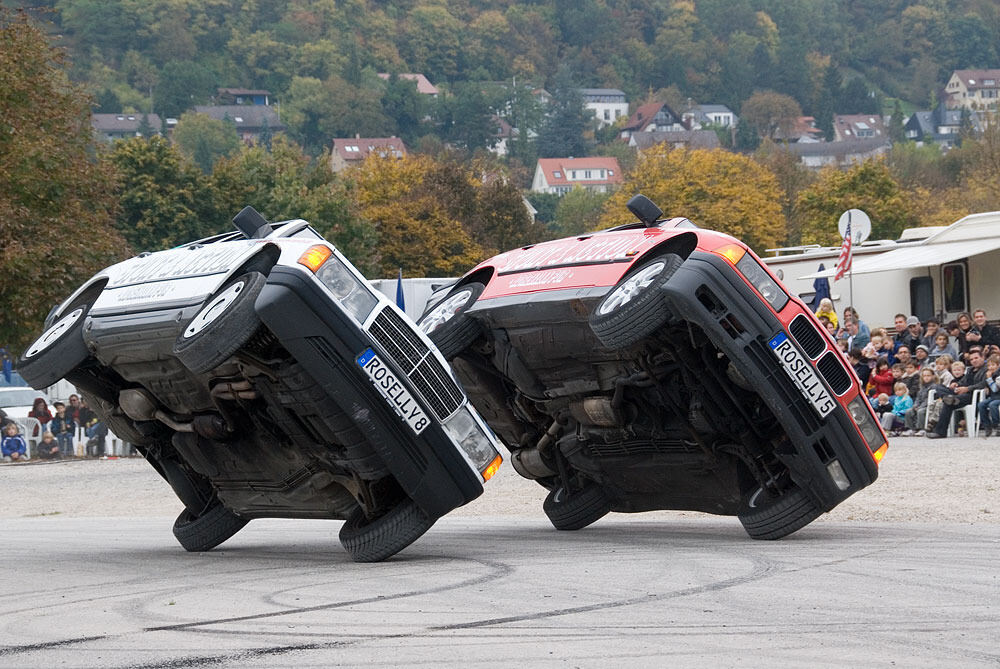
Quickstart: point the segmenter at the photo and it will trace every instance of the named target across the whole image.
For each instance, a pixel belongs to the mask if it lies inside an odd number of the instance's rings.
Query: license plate
[[[786,372],[793,380],[805,397],[809,400],[821,417],[825,417],[836,407],[836,403],[816,373],[813,367],[792,343],[786,334],[782,332],[774,336],[769,342],[770,347]]]
[[[367,375],[381,395],[393,409],[418,436],[425,429],[429,422],[427,416],[404,385],[399,380],[394,372],[369,348],[355,361]]]

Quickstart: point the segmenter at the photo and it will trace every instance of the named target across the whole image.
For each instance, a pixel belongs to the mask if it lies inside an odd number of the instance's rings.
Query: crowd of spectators
[[[32,455],[37,458],[51,460],[77,457],[75,442],[79,433],[86,440],[82,457],[101,457],[106,456],[108,429],[87,405],[85,399],[73,393],[69,398],[69,406],[59,401],[53,402],[51,410],[43,397],[36,398],[27,416],[38,421],[34,434],[24,435],[16,421],[0,410],[0,422],[2,429],[0,440],[0,459],[4,462],[19,462],[29,460]],[[28,438],[38,439],[32,454],[28,452]]]
[[[823,299],[815,313],[850,361],[886,431],[894,436],[925,436],[936,439],[947,436],[951,426],[959,435],[971,433],[971,427],[960,421],[956,429],[952,423],[958,410],[970,405],[977,391],[981,391],[975,409],[979,427],[978,435],[983,437],[1000,436],[1000,328],[989,323],[985,309],[959,314],[956,320],[944,323],[932,318],[922,323],[916,316],[899,313],[894,316],[894,331],[883,328],[870,329],[853,307],[847,306],[839,320],[830,299]]]

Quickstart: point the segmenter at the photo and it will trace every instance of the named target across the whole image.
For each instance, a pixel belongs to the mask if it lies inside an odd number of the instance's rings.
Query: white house
[[[580,158],[559,158],[539,159],[536,168],[531,189],[534,192],[563,195],[577,186],[599,192],[609,192],[623,183],[622,173],[616,158],[601,156]]]
[[[593,112],[599,127],[613,124],[619,117],[628,116],[628,104],[624,92],[617,89],[585,88],[580,90],[584,100],[584,107]]]

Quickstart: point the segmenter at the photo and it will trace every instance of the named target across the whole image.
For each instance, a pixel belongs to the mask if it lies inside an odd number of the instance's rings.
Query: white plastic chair
[[[979,389],[973,392],[971,404],[970,404],[955,412],[956,415],[961,412],[965,412],[967,435],[974,438],[978,435],[979,423],[979,414],[977,409],[979,402],[985,398],[985,389]]]

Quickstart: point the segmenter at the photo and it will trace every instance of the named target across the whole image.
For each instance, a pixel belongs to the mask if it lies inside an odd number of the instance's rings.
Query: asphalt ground
[[[542,489],[505,468],[480,499],[440,520],[421,540],[384,564],[352,564],[336,540],[337,521],[255,520],[222,547],[201,555],[183,552],[169,530],[180,505],[152,469],[139,459],[0,466],[0,561],[5,567],[0,594],[0,667],[327,667],[331,666],[730,667],[997,667],[1000,593],[1000,439],[897,439],[889,450],[878,481],[803,530],[778,542],[752,542],[735,519],[674,511],[610,516],[580,532],[553,531],[541,511]]]

